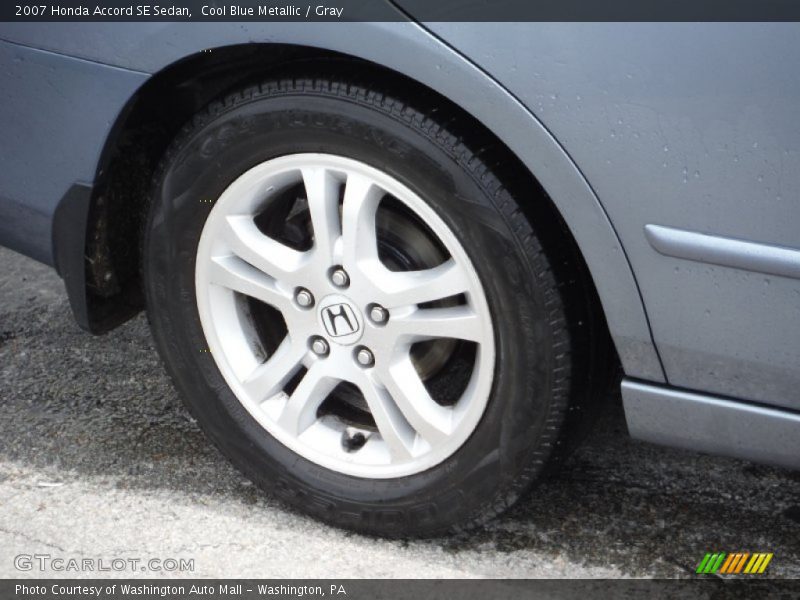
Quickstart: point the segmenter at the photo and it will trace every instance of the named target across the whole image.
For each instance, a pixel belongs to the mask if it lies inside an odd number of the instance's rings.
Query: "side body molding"
[[[649,224],[645,226],[645,234],[652,247],[662,255],[689,260],[784,277],[800,279],[800,250],[784,247],[689,231],[657,225]]]

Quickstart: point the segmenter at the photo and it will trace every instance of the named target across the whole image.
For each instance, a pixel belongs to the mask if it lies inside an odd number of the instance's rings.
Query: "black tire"
[[[432,114],[385,92],[329,78],[282,78],[247,88],[209,106],[186,126],[165,156],[157,173],[143,236],[143,273],[149,318],[161,357],[190,410],[207,434],[233,464],[264,489],[306,513],[333,524],[366,533],[395,537],[438,535],[478,526],[512,505],[532,485],[554,454],[570,402],[571,343],[563,301],[546,255],[517,203],[485,162]],[[466,443],[444,463],[416,475],[394,479],[366,480],[327,470],[294,454],[259,426],[230,390],[206,348],[195,299],[194,272],[198,239],[214,200],[242,172],[267,159],[299,152],[323,152],[355,158],[389,173],[428,201],[464,245],[485,288],[494,321],[497,360],[492,394],[482,420]]]

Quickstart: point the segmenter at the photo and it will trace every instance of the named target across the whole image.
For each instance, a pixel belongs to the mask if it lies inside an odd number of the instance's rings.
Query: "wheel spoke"
[[[336,242],[341,236],[341,223],[339,215],[339,183],[329,170],[322,168],[309,168],[302,169],[302,175],[307,195],[309,210],[313,227],[315,252],[322,263],[328,265],[334,264],[334,249]]]
[[[322,403],[338,384],[339,380],[327,374],[322,362],[316,362],[308,370],[290,396],[278,420],[278,424],[292,435],[300,435],[317,420],[317,411]]]
[[[255,399],[256,403],[261,404],[281,392],[291,378],[295,375],[308,351],[306,344],[299,342],[295,342],[286,336],[273,354],[269,357],[267,361],[259,365],[243,382],[246,391],[250,397]]]
[[[375,277],[376,282],[383,290],[386,295],[383,301],[383,305],[389,308],[420,304],[459,295],[468,291],[469,283],[463,271],[452,258],[439,265],[429,269],[414,271],[392,272],[386,270],[384,274]]]
[[[481,343],[484,337],[484,331],[480,320],[469,306],[455,306],[442,308],[419,309],[407,316],[395,318],[390,322],[392,329],[397,336],[412,342],[421,341],[438,338],[450,338],[471,341]]]
[[[264,273],[243,260],[235,256],[213,257],[209,264],[209,282],[254,298],[272,306],[282,311],[290,304],[291,297],[278,288],[274,279]]]
[[[345,188],[342,215],[343,263],[346,267],[359,262],[378,261],[376,222],[376,213],[381,197],[380,189],[368,178],[352,174],[348,176]]]
[[[390,393],[384,388],[377,385],[365,376],[362,380],[356,382],[364,397],[383,440],[387,444],[392,462],[397,462],[411,458],[411,453],[416,435],[414,429],[407,421],[391,397]]]
[[[427,390],[409,356],[389,368],[387,373],[383,374],[381,378],[393,400],[411,426],[432,446],[445,440],[451,431],[452,409],[444,407],[436,403]]]
[[[227,217],[227,226],[224,234],[231,251],[245,261],[264,272],[276,280],[294,283],[298,280],[298,273],[308,259],[306,253],[297,251],[261,233],[251,216],[236,215]]]
[[[195,271],[197,309],[209,349],[226,383],[247,412],[290,452],[325,469],[364,479],[408,477],[442,465],[472,436],[491,397],[496,350],[489,303],[480,278],[464,250],[463,231],[451,227],[425,199],[386,170],[346,157],[311,151],[264,160],[239,175],[218,198],[210,212],[198,244]],[[339,397],[337,386],[343,382],[360,390],[362,412]],[[459,401],[439,403],[439,384],[447,382]],[[266,338],[279,329],[287,333],[265,360],[265,349],[275,347]],[[422,372],[439,374],[433,386]],[[255,311],[260,302],[278,310]],[[340,313],[350,319],[351,333]],[[331,317],[341,331],[331,330]],[[475,343],[473,354],[467,342]]]

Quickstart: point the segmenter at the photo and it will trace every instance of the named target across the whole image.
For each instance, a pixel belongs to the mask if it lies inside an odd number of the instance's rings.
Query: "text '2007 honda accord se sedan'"
[[[475,527],[513,504],[565,457],[603,409],[601,399],[620,386],[629,433],[640,440],[800,468],[800,98],[798,26],[786,23],[420,23],[404,22],[300,23],[2,23],[0,36],[0,243],[58,269],[78,323],[90,333],[103,334],[146,308],[159,354],[190,411],[221,451],[256,484],[311,515],[342,527],[385,536],[436,535]]]

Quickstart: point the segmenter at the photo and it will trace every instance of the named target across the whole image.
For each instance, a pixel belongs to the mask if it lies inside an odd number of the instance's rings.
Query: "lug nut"
[[[384,324],[388,321],[389,315],[387,310],[381,306],[377,305],[373,305],[370,310],[369,314],[372,321],[377,324]]]
[[[323,357],[328,355],[329,351],[329,347],[327,342],[323,338],[317,337],[312,339],[311,344],[311,348],[313,352],[319,356]]]
[[[312,294],[307,290],[303,288],[299,288],[296,293],[295,298],[296,303],[301,307],[306,308],[313,306],[314,302],[314,298]]]
[[[330,276],[332,283],[336,286],[341,288],[349,286],[349,277],[345,270],[340,267],[333,270]]]
[[[365,367],[371,367],[374,363],[374,357],[372,353],[367,347],[362,347],[356,351],[356,359],[359,364]]]

